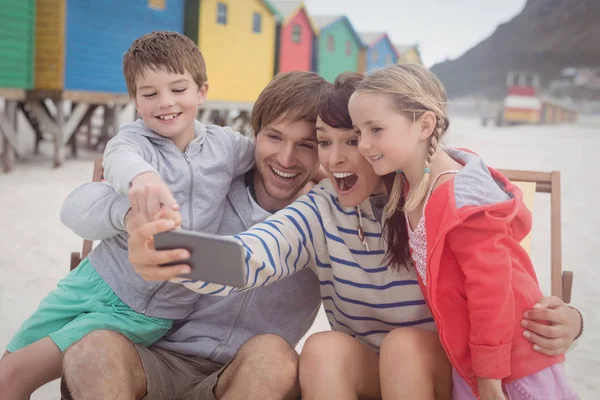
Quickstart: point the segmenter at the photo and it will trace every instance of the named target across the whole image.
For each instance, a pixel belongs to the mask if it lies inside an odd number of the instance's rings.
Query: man
[[[193,313],[183,320],[177,321],[169,334],[149,348],[135,345],[121,335],[106,331],[95,331],[66,351],[63,373],[63,395],[68,398],[70,392],[74,399],[97,398],[192,398],[196,399],[247,398],[273,399],[296,398],[299,393],[297,378],[297,355],[293,347],[312,325],[320,304],[319,285],[316,276],[309,270],[293,278],[269,287],[223,299],[204,295],[195,305]],[[238,233],[265,219],[273,212],[284,207],[305,191],[318,170],[317,147],[315,132],[316,109],[321,93],[332,86],[316,74],[308,72],[295,72],[276,76],[260,95],[253,109],[252,124],[256,133],[255,168],[233,182],[227,197],[228,204],[219,226],[220,235]],[[100,239],[122,233],[126,222],[119,219],[129,220],[136,211],[126,212],[130,205],[105,184],[90,183],[76,190],[66,201],[62,211],[63,222],[81,236],[90,239]],[[150,185],[140,190],[150,193],[157,188]],[[264,312],[263,304],[273,304],[268,314]]]

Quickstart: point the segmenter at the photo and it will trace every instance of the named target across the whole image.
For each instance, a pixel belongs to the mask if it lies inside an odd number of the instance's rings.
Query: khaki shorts
[[[216,400],[213,391],[220,376],[227,366],[199,358],[182,355],[155,347],[149,348],[135,345],[145,372],[147,384],[147,394],[144,400]],[[62,400],[73,400],[63,378],[61,385]]]
[[[158,348],[147,348],[136,344],[136,349],[139,355],[146,375],[147,385],[147,394],[144,400],[189,400],[216,400],[213,391],[221,374],[227,366],[196,357],[187,356]]]

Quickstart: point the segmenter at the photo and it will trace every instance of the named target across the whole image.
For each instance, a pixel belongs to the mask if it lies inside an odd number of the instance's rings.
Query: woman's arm
[[[139,274],[147,280],[171,280],[182,284],[191,290],[204,294],[226,295],[232,292],[265,285],[284,278],[305,268],[316,268],[325,242],[323,223],[316,206],[309,196],[317,197],[312,193],[304,196],[266,220],[247,231],[234,236],[242,245],[245,252],[246,274],[247,284],[242,288],[235,288],[177,277],[177,275],[189,272],[187,265],[180,265],[169,267],[160,267],[159,264],[180,260],[189,256],[185,250],[156,251],[152,244],[152,237],[157,233],[173,229],[174,224],[163,220],[148,223],[130,233],[129,246],[130,260]]]

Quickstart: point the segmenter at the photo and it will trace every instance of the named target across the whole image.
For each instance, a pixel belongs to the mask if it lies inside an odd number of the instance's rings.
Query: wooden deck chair
[[[499,169],[499,171],[510,179],[514,183],[522,189],[524,196],[524,200],[529,209],[533,212],[533,198],[536,193],[549,193],[551,204],[551,276],[551,295],[559,297],[566,303],[570,303],[571,299],[573,276],[573,271],[562,271],[561,215],[561,202],[560,171],[544,172]],[[526,237],[522,243],[523,247],[529,252],[531,247],[531,234]]]
[[[93,241],[89,240],[84,240],[83,243],[82,252],[72,252],[70,262],[70,270],[72,270],[80,264],[81,260],[88,256],[92,249]],[[103,180],[103,176],[102,157],[95,158],[93,173],[92,178],[92,182],[100,182]]]

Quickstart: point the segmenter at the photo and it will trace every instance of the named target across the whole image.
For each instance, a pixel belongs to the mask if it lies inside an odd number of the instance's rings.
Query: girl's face
[[[363,156],[370,162],[375,172],[381,176],[401,169],[405,170],[415,163],[423,164],[423,152],[427,145],[426,140],[429,135],[424,135],[420,120],[415,121],[396,111],[391,96],[373,93],[353,93],[349,103],[349,112],[356,132],[360,137],[358,149]]]
[[[318,153],[320,164],[324,167],[335,187],[341,204],[346,207],[356,207],[369,197],[376,194],[385,194],[386,190],[381,178],[376,174],[367,160],[358,152],[358,135],[351,129],[336,129],[326,124],[318,117],[316,124],[316,128],[318,144]]]

